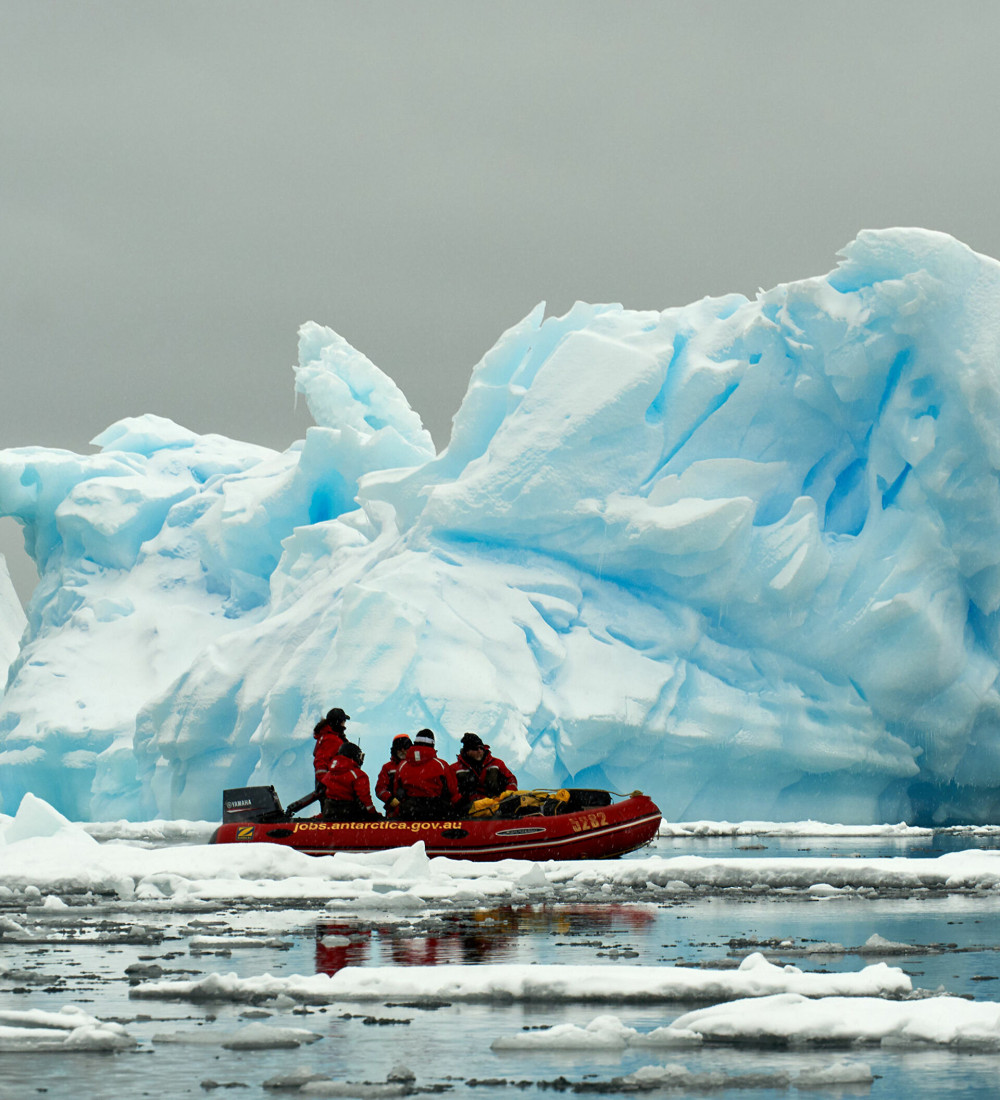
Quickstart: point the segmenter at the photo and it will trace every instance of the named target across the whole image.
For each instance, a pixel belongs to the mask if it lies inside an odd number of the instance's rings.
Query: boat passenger
[[[342,708],[333,708],[314,726],[313,735],[316,740],[313,753],[315,779],[318,787],[323,775],[329,770],[341,747],[346,741],[346,723],[350,718]]]
[[[415,735],[413,746],[407,750],[405,759],[399,766],[396,777],[396,796],[399,800],[398,817],[407,820],[434,820],[454,817],[460,802],[460,797],[454,771],[436,755],[434,732],[424,728]]]
[[[494,798],[504,791],[517,789],[517,781],[514,775],[502,760],[492,755],[489,748],[476,733],[466,732],[461,739],[462,748],[455,763],[451,767],[456,777],[461,796],[467,805],[481,798]]]
[[[360,769],[365,757],[359,746],[346,741],[321,780],[324,789],[323,808],[323,820],[345,822],[376,820],[382,818],[372,803],[368,776]]]
[[[394,814],[400,804],[395,792],[397,771],[412,744],[410,737],[406,734],[398,734],[393,739],[390,754],[390,758],[382,767],[376,783],[375,794],[383,802],[387,815]]]

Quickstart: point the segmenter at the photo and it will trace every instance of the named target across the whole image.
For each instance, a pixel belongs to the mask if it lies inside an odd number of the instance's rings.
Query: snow
[[[561,318],[537,309],[505,333],[474,369],[448,445],[439,455],[396,384],[334,332],[313,322],[302,326],[295,382],[317,424],[283,452],[191,431],[150,413],[110,425],[87,456],[37,446],[0,451],[0,516],[19,521],[41,577],[22,621],[0,570],[0,660],[14,659],[0,707],[0,809],[10,814],[30,791],[74,820],[215,819],[222,788],[274,783],[286,803],[309,788],[312,723],[332,705],[344,706],[371,762],[387,754],[392,734],[431,725],[447,757],[465,730],[477,730],[528,786],[644,787],[672,821],[729,818],[927,825],[997,821],[1000,768],[1000,540],[1000,265],[941,233],[894,228],[860,233],[828,275],[780,285],[750,300],[733,294],[659,312],[579,303]]]

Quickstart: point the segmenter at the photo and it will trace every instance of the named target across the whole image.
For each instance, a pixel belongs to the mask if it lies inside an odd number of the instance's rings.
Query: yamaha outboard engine
[[[257,786],[244,788],[228,789],[223,791],[223,824],[242,822],[265,823],[284,821],[287,817],[273,786]]]

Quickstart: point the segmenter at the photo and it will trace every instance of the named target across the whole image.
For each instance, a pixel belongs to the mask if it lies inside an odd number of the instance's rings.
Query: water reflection
[[[656,917],[649,907],[635,905],[610,904],[604,905],[556,906],[549,905],[501,906],[443,918],[427,931],[414,933],[413,928],[391,924],[363,928],[349,921],[322,922],[315,927],[315,972],[331,975],[345,967],[379,963],[403,966],[423,966],[447,963],[477,964],[510,959],[517,954],[517,940],[524,935],[572,936],[582,933],[605,934],[617,930],[640,935],[649,931]]]

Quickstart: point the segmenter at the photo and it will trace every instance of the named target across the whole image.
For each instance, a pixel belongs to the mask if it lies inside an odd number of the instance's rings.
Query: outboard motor
[[[243,822],[268,823],[287,820],[287,816],[273,786],[257,786],[253,787],[229,789],[223,791],[223,824]]]

